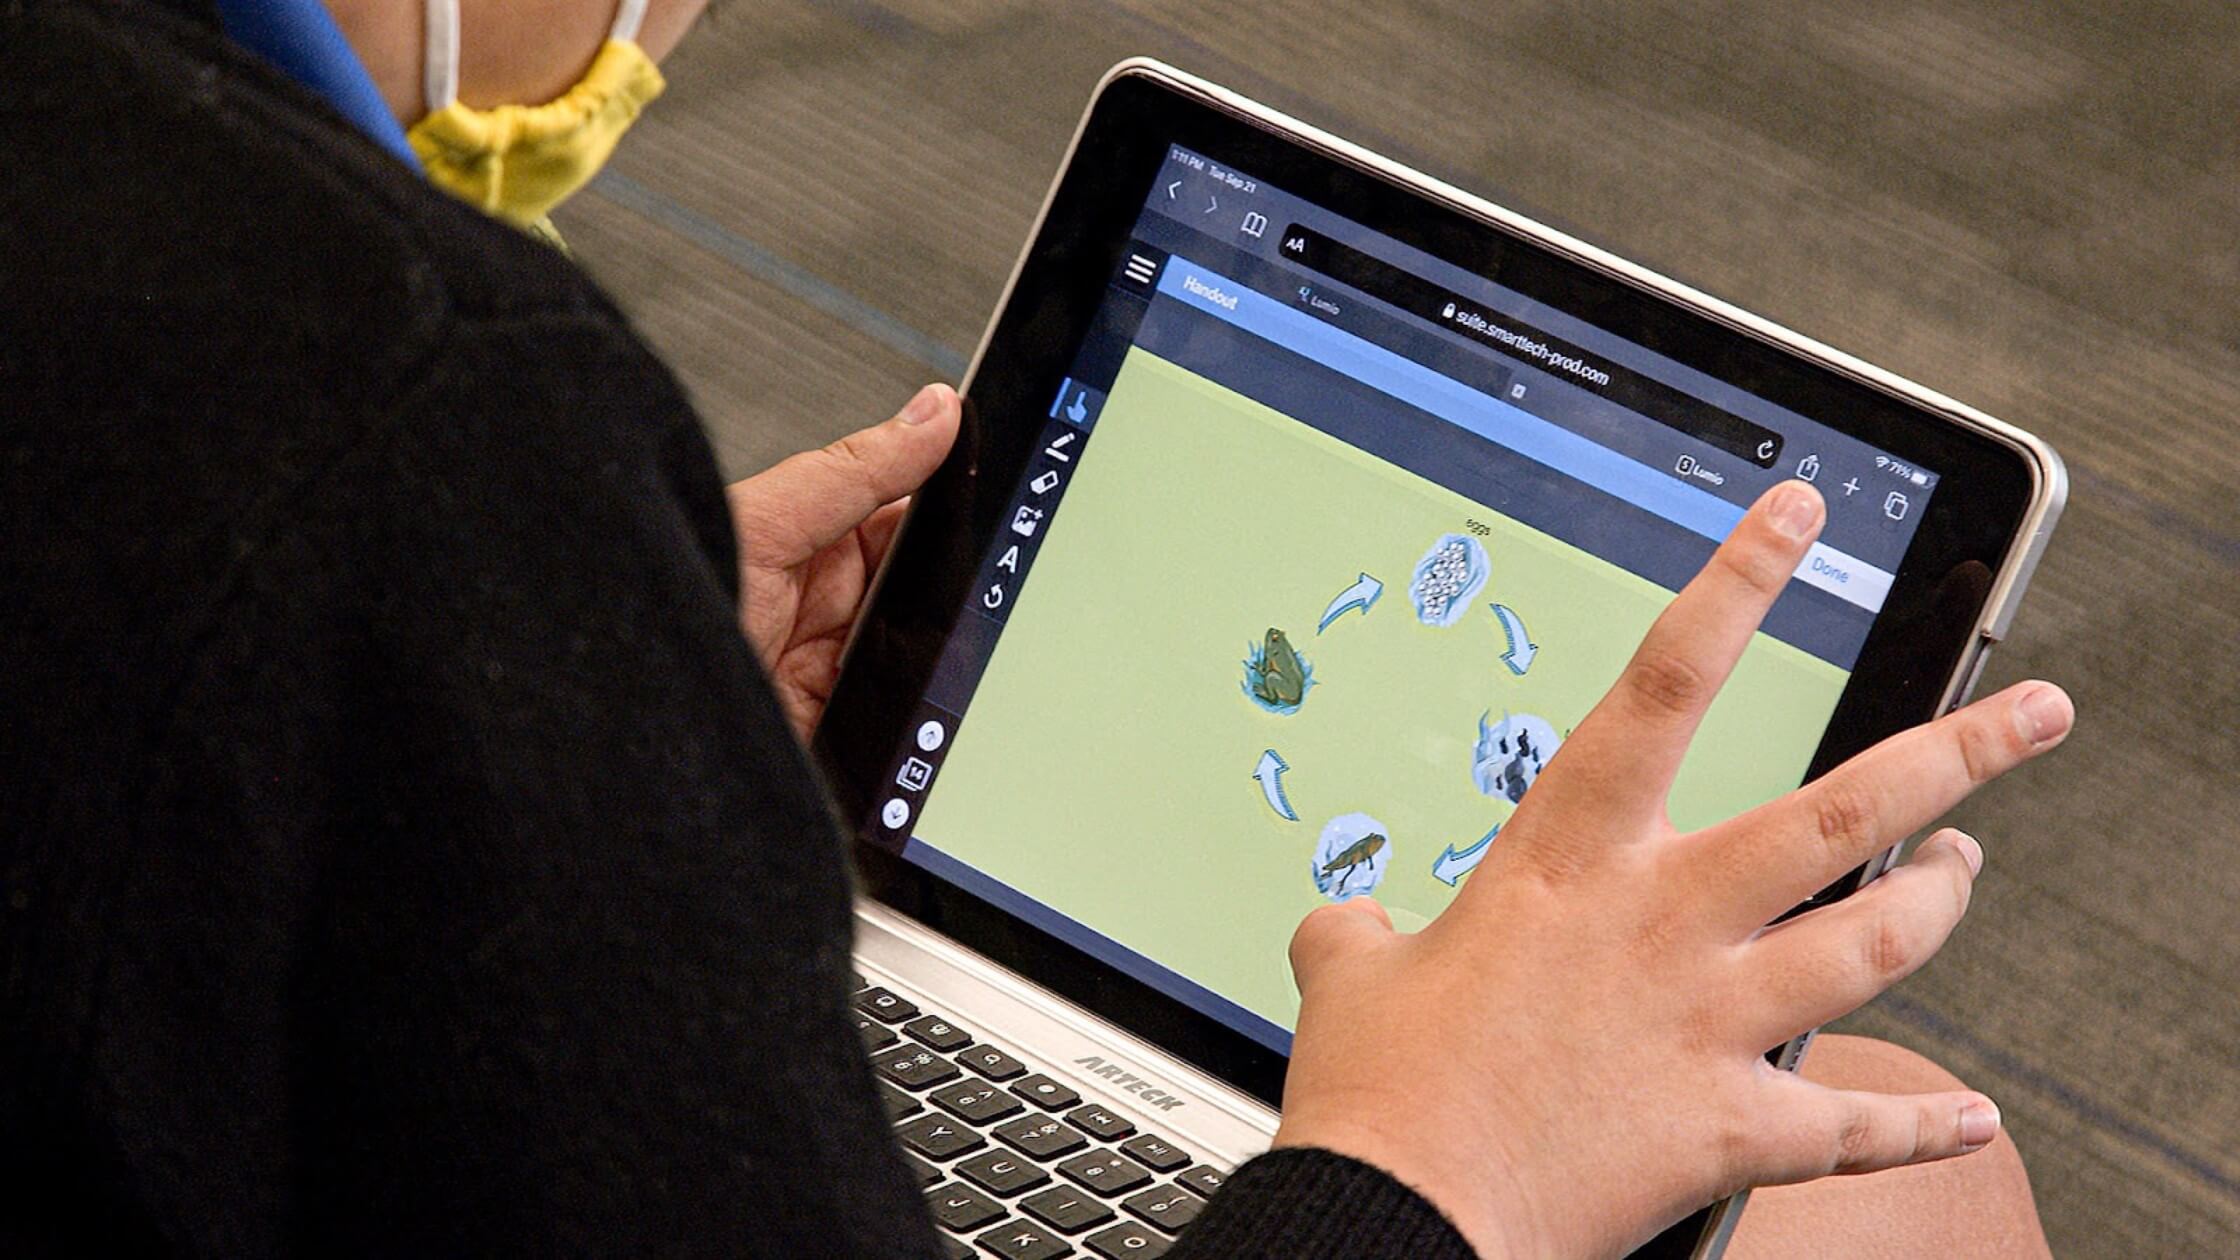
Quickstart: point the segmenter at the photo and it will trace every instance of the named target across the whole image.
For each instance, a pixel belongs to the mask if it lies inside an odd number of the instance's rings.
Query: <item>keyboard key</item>
[[[1087,1138],[1077,1130],[1061,1121],[1047,1117],[1029,1114],[998,1127],[994,1131],[996,1137],[1035,1159],[1048,1160],[1068,1155],[1087,1146]]]
[[[963,1052],[957,1056],[959,1062],[991,1080],[1004,1081],[1023,1074],[1026,1070],[1022,1063],[1001,1050],[983,1043]]]
[[[898,1121],[923,1109],[922,1103],[882,1081],[874,1081],[875,1085],[891,1121]]]
[[[890,1081],[909,1089],[916,1090],[947,1082],[961,1075],[953,1064],[927,1050],[904,1047],[875,1058],[873,1065],[876,1072]]]
[[[959,1049],[972,1043],[972,1036],[937,1016],[923,1015],[904,1024],[902,1031],[937,1050],[946,1052]]]
[[[1157,1172],[1166,1173],[1190,1164],[1194,1158],[1157,1135],[1146,1133],[1122,1144],[1121,1150]]]
[[[930,1114],[895,1127],[897,1135],[905,1145],[932,1160],[943,1160],[985,1145],[984,1138],[952,1117],[936,1114]]]
[[[1090,1251],[1105,1260],[1151,1260],[1164,1254],[1169,1246],[1168,1242],[1136,1222],[1124,1222],[1088,1237],[1083,1241]]]
[[[965,1185],[950,1183],[927,1193],[926,1200],[936,1219],[943,1227],[961,1233],[981,1228],[1003,1218],[1007,1212],[1003,1205]]]
[[[964,1241],[942,1234],[937,1236],[943,1260],[980,1260],[980,1254]],[[1145,1252],[1139,1254],[1150,1255],[1154,1253]]]
[[[1205,1200],[1183,1188],[1172,1185],[1163,1185],[1144,1190],[1123,1200],[1123,1207],[1169,1234],[1178,1233],[1196,1218],[1205,1205]]]
[[[1059,1165],[1057,1170],[1067,1177],[1102,1194],[1113,1195],[1125,1193],[1148,1184],[1152,1178],[1150,1172],[1126,1157],[1108,1150],[1095,1150],[1072,1158]]]
[[[1069,1108],[1080,1102],[1080,1096],[1075,1091],[1045,1075],[1038,1073],[1023,1078],[1011,1087],[1013,1092],[1030,1103],[1051,1110]]]
[[[1054,1232],[1040,1225],[1014,1220],[975,1237],[976,1244],[990,1253],[1014,1260],[1054,1260],[1074,1254],[1074,1249]]]
[[[936,1105],[966,1120],[983,1125],[1023,1111],[1022,1104],[1009,1093],[995,1085],[971,1079],[963,1079],[942,1087],[928,1096]]]
[[[922,1190],[942,1180],[944,1174],[938,1169],[908,1151],[903,1151],[903,1155],[906,1165],[916,1179],[918,1187]]]
[[[1015,1152],[998,1148],[959,1162],[955,1167],[956,1174],[999,1196],[1007,1196],[1046,1184],[1050,1179],[1046,1171]]]
[[[1200,1164],[1179,1175],[1176,1179],[1178,1183],[1203,1195],[1210,1195],[1218,1190],[1225,1181],[1227,1174],[1209,1165]]]
[[[1098,1104],[1090,1103],[1077,1108],[1065,1117],[1068,1121],[1097,1138],[1110,1141],[1126,1137],[1136,1131],[1133,1123]]]
[[[1021,1201],[1019,1205],[1022,1212],[1066,1234],[1073,1234],[1114,1220],[1113,1211],[1092,1196],[1074,1188],[1058,1186],[1033,1195]]]
[[[858,1031],[868,1052],[875,1053],[895,1044],[899,1040],[895,1034],[883,1025],[868,1016],[858,1013],[853,1016]]]
[[[884,988],[872,987],[854,995],[854,1004],[885,1023],[897,1023],[911,1018],[919,1014],[919,1008],[912,1003]]]

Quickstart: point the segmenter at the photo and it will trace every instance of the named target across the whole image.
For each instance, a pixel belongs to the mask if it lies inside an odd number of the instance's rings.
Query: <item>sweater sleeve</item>
[[[1379,1168],[1333,1152],[1311,1148],[1287,1148],[1262,1155],[1237,1170],[1168,1255],[1169,1260],[1375,1260],[1467,1260],[1475,1254],[1454,1226],[1426,1199]]]
[[[136,1137],[126,1156],[137,1194],[229,1254],[932,1255],[933,1228],[892,1140],[846,1007],[850,910],[844,856],[818,784],[738,630],[729,526],[711,456],[665,374],[612,324],[575,316],[464,323],[383,425],[341,455],[244,547],[238,580],[197,645],[162,736],[140,852],[113,907],[101,1074]]]
[[[423,393],[438,430],[389,445],[366,475],[409,496],[372,516],[382,533],[351,550],[391,561],[390,586],[370,600],[358,698],[383,714],[391,736],[346,781],[352,833],[325,875],[315,971],[331,982],[305,992],[329,1109],[308,1133],[348,1175],[320,1215],[387,1235],[379,1250],[427,1250],[881,1256],[931,1253],[931,1221],[903,1169],[846,1010],[850,910],[844,853],[817,782],[738,630],[730,526],[712,459],[689,411],[635,345],[532,323],[487,330],[468,361]]]

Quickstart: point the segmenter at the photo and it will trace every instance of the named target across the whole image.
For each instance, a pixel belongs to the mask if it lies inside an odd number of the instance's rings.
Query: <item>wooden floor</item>
[[[1583,3],[1027,3],[1014,0],[772,2],[726,4],[669,63],[673,84],[600,183],[561,216],[570,240],[687,380],[733,475],[889,414],[918,383],[962,371],[1092,83],[1113,60],[1143,52],[1210,76],[2048,435],[2070,460],[2075,490],[2066,520],[1986,688],[2030,674],[2061,680],[2080,702],[2079,729],[2058,757],[1985,792],[1959,814],[1991,852],[1974,914],[1938,962],[1846,1025],[1915,1045],[1998,1098],[2030,1165],[2055,1252],[2065,1256],[2240,1256],[2240,442],[2240,7],[2224,3],[1603,0]]]

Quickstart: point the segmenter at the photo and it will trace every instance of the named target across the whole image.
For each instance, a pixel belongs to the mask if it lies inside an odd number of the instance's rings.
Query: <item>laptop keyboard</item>
[[[1158,1257],[1197,1215],[1229,1170],[1207,1163],[1120,1112],[1082,1099],[1077,1091],[935,1013],[857,975],[853,1000],[859,1029],[878,1079],[877,1088],[953,1260],[980,1260],[989,1255],[1021,1260],[1051,1260],[1080,1255],[1112,1260]]]

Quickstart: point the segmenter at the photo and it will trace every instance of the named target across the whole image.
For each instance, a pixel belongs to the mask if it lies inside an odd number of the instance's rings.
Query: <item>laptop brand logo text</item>
[[[1121,1089],[1139,1096],[1146,1105],[1169,1111],[1185,1106],[1187,1101],[1159,1088],[1152,1087],[1152,1083],[1094,1055],[1087,1055],[1074,1060],[1075,1064],[1087,1070],[1090,1074],[1109,1081]]]

